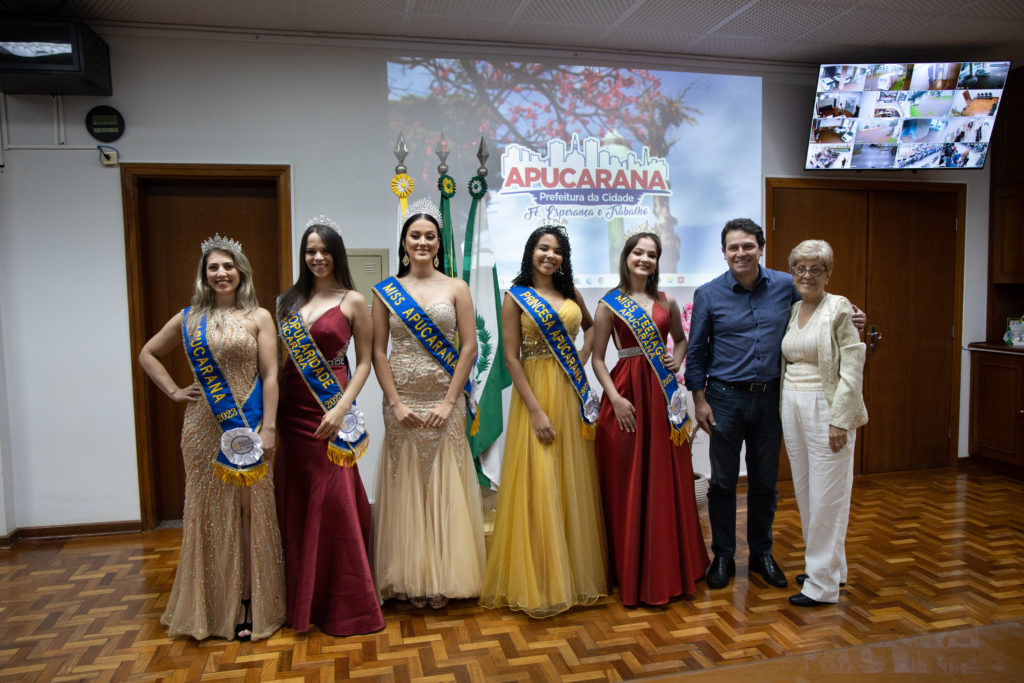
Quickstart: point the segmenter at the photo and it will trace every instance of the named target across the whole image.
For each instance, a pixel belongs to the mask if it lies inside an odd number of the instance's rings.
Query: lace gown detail
[[[233,639],[236,624],[242,622],[243,554],[241,520],[241,497],[244,487],[223,482],[215,475],[213,461],[220,447],[221,429],[204,398],[186,405],[181,443],[185,469],[185,494],[181,551],[171,593],[161,620],[172,636],[186,635],[201,640],[211,636]],[[260,481],[249,487],[251,516],[252,602],[253,640],[270,637],[285,621],[285,589],[281,543],[275,507],[273,479],[269,471]],[[249,393],[257,373],[257,341],[242,324],[229,315],[223,315],[220,324],[210,320],[207,342],[237,401]]]
[[[554,615],[577,605],[591,604],[607,593],[604,528],[594,457],[594,442],[584,439],[577,395],[571,382],[549,348],[532,317],[523,312],[520,317],[521,331],[520,359],[532,392],[551,422],[557,436],[553,444],[544,445],[538,440],[529,411],[517,391],[512,392],[495,526],[480,603],[486,607],[508,607],[538,618]],[[575,339],[583,314],[575,302],[567,299],[557,311],[570,337]]]
[[[480,592],[485,556],[480,492],[466,434],[466,409],[464,400],[460,397],[442,429],[403,427],[385,399],[383,409],[386,436],[379,473],[375,526],[374,574],[381,599],[442,595],[452,598],[477,597]],[[388,313],[392,348],[389,362],[399,396],[409,409],[423,417],[443,400],[450,384],[450,377],[393,313]],[[446,337],[454,343],[456,326],[455,308],[450,301],[440,301],[424,309]]]

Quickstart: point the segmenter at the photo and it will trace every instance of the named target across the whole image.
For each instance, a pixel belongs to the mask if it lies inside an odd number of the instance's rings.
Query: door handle
[[[881,333],[875,325],[871,325],[869,333],[868,352],[872,355],[876,353],[877,345],[883,338]]]

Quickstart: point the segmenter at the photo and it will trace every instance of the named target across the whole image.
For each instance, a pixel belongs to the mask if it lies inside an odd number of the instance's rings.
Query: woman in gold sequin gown
[[[271,472],[250,486],[224,482],[215,475],[213,462],[219,450],[222,431],[198,385],[179,387],[159,359],[182,343],[182,313],[177,313],[142,349],[139,363],[159,388],[175,401],[187,402],[181,442],[185,468],[185,497],[181,552],[171,593],[161,620],[171,636],[188,636],[200,640],[210,637],[246,640],[268,638],[285,622],[283,563]],[[263,423],[259,431],[265,452],[273,450],[277,399],[277,352],[275,326],[268,311],[257,307],[250,264],[236,243],[219,240],[214,248],[204,249],[197,276],[190,318],[206,313],[208,345],[234,396],[248,395],[258,373],[263,382]]]
[[[480,604],[485,607],[508,607],[538,618],[551,616],[577,605],[589,605],[607,593],[604,530],[592,441],[583,438],[579,401],[574,386],[550,349],[534,319],[506,293],[502,309],[504,356],[516,389],[512,394],[501,476],[495,528],[487,563]],[[522,267],[513,284],[533,288],[555,311],[573,340],[582,326],[585,331],[580,361],[585,364],[589,355],[592,319],[573,283],[568,238],[559,228],[546,226],[536,229],[527,242]]]
[[[374,342],[373,365],[384,395],[385,442],[380,466],[375,511],[374,576],[380,597],[406,599],[416,607],[442,608],[449,598],[478,597],[484,565],[484,544],[480,492],[466,434],[467,413],[462,393],[476,354],[475,318],[468,288],[461,280],[444,276],[437,208],[421,202],[413,206],[401,232],[398,280],[454,345],[458,331],[460,357],[451,378],[377,295],[373,304]],[[386,355],[389,337],[392,345],[391,356]]]

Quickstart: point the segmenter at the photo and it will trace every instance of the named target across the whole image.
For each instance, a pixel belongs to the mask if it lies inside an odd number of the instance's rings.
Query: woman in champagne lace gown
[[[182,343],[182,313],[178,313],[143,348],[139,361],[152,380],[174,401],[187,401],[181,442],[185,468],[185,497],[181,551],[171,593],[161,620],[172,636],[185,635],[200,640],[210,637],[245,640],[268,638],[285,622],[283,562],[274,499],[273,479],[269,471],[251,486],[225,482],[215,472],[214,460],[221,447],[222,430],[198,384],[180,388],[158,358]],[[218,237],[205,243],[189,320],[206,314],[208,345],[236,400],[243,401],[258,377],[263,381],[263,423],[259,431],[265,452],[273,449],[277,398],[276,334],[270,313],[256,305],[251,268],[238,243]]]
[[[584,438],[578,397],[572,383],[553,353],[535,321],[507,293],[502,310],[506,362],[517,390],[512,394],[495,525],[480,602],[485,607],[508,607],[538,618],[554,615],[577,605],[591,605],[608,592],[606,576],[604,530],[592,441]],[[569,241],[563,230],[549,225],[536,229],[527,242],[522,267],[513,284],[531,288],[536,295],[545,299],[561,320],[570,339],[575,339],[582,325],[585,332],[581,363],[589,357],[591,318],[573,285]]]
[[[484,544],[480,492],[466,434],[467,412],[462,393],[476,354],[475,320],[468,288],[461,280],[445,276],[439,255],[440,237],[436,206],[414,207],[403,226],[399,249],[400,264],[398,280],[452,344],[461,339],[454,377],[447,373],[382,300],[379,290],[373,303],[374,339],[374,367],[384,394],[385,442],[380,466],[375,513],[374,574],[380,597],[407,599],[415,606],[443,607],[449,598],[466,598],[479,596],[484,564]],[[389,337],[392,343],[391,356],[386,356]]]

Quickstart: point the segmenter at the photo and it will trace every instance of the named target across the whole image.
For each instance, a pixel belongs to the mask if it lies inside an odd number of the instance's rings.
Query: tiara
[[[433,218],[438,225],[441,225],[441,212],[437,205],[429,198],[423,197],[410,204],[407,211],[402,214],[402,225],[412,216],[419,214],[425,214]]]
[[[201,243],[201,252],[205,255],[210,251],[216,249],[238,252],[243,252],[241,243],[228,237],[222,237],[217,233],[212,237],[208,238]]]
[[[324,214],[318,214],[307,221],[305,228],[307,229],[315,225],[318,225],[330,228],[339,235],[341,235],[340,229],[337,223],[330,217]]]
[[[534,222],[534,230],[546,227],[552,227],[557,229],[563,233],[567,234],[567,225],[565,219],[540,219]]]
[[[658,233],[650,224],[648,220],[642,223],[631,227],[625,230],[624,235],[627,238],[635,234],[642,233]]]

